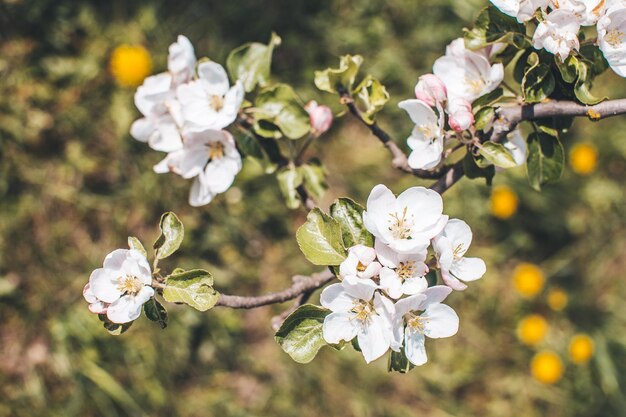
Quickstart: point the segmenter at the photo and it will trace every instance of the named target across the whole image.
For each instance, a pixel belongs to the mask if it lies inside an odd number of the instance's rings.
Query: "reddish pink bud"
[[[455,98],[449,102],[448,109],[449,118],[448,122],[451,128],[457,132],[463,131],[471,127],[475,122],[473,113],[472,112],[472,106],[470,102],[461,98]]]
[[[314,133],[320,135],[328,131],[332,124],[333,120],[333,115],[331,109],[327,106],[323,105],[319,105],[314,101],[310,101],[305,107],[310,117],[310,123]]]
[[[415,88],[415,92],[416,98],[424,102],[434,108],[438,103],[443,103],[447,98],[447,91],[444,83],[436,76],[432,74],[426,74],[421,76]]]

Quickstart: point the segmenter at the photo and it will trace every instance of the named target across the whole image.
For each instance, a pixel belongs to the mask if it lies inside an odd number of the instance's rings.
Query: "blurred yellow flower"
[[[559,381],[562,376],[564,368],[563,363],[559,356],[555,353],[551,351],[543,351],[538,353],[532,358],[530,366],[533,377],[537,380],[545,384],[553,384]]]
[[[574,172],[575,172],[581,175],[587,175],[591,173],[595,170],[597,163],[597,157],[598,155],[595,146],[585,143],[574,145],[569,156],[570,164]]]
[[[128,45],[124,44],[116,47],[112,52],[109,63],[111,72],[118,84],[122,86],[135,87],[141,85],[142,81],[152,72],[152,64],[149,52],[142,45]]]
[[[498,186],[493,189],[491,196],[490,205],[491,213],[496,217],[502,219],[507,219],[516,213],[518,205],[518,199],[516,194],[508,186]]]
[[[571,340],[569,346],[569,354],[571,361],[577,364],[583,364],[589,361],[593,355],[594,351],[594,342],[588,335],[584,334],[576,334]]]
[[[541,316],[536,314],[525,316],[519,323],[517,329],[517,335],[521,342],[527,345],[534,346],[544,340],[548,330],[548,325],[545,319]]]
[[[550,308],[555,311],[561,311],[567,306],[568,302],[568,295],[563,289],[559,288],[550,289],[547,295],[547,303]]]
[[[536,265],[528,263],[522,263],[515,268],[513,275],[514,286],[518,293],[527,298],[531,298],[538,294],[542,290],[545,279],[543,273],[540,268]]]

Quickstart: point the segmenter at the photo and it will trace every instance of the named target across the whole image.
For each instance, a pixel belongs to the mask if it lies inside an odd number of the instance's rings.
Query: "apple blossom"
[[[558,9],[549,13],[546,17],[538,26],[533,37],[533,46],[537,49],[545,49],[549,52],[556,55],[562,62],[568,57],[572,49],[578,50],[580,46],[579,41],[577,36],[580,29],[580,25],[575,14],[570,10],[562,9]]]
[[[207,129],[202,131],[184,130],[184,143],[183,148],[177,151],[169,153],[166,158],[154,167],[154,171],[158,173],[173,172],[187,179],[195,177],[190,193],[189,202],[192,206],[201,206],[209,203],[215,195],[226,191],[232,184],[236,176],[242,168],[241,154],[237,151],[235,141],[228,131]]]
[[[379,184],[373,188],[368,198],[366,210],[363,214],[364,225],[375,237],[395,251],[404,254],[413,254],[425,251],[431,241],[444,227],[448,220],[448,216],[443,215],[443,202],[440,194],[432,190],[421,187],[411,187],[396,197],[386,186]]]
[[[198,65],[198,79],[178,87],[177,92],[178,98],[181,104],[185,127],[196,130],[215,129],[223,129],[235,121],[244,96],[243,84],[239,80],[231,88],[225,69],[219,64],[215,62],[203,62]]]
[[[487,270],[484,261],[479,258],[466,258],[464,256],[470,245],[472,240],[472,233],[470,228],[464,221],[457,219],[450,219],[443,230],[433,241],[433,245],[439,264],[442,277],[446,285],[456,290],[463,290],[468,287],[460,281],[473,281],[481,278]]]
[[[537,9],[545,10],[549,4],[549,0],[491,0],[491,2],[503,13],[516,18],[521,23],[525,22],[532,19]]]
[[[314,134],[319,136],[329,130],[332,124],[333,120],[333,116],[332,111],[328,106],[322,105],[318,105],[317,102],[312,100],[305,107],[305,108],[309,115],[310,119],[310,123]]]
[[[446,55],[436,60],[433,66],[433,73],[445,83],[449,99],[456,97],[463,98],[472,102],[479,97],[496,89],[502,81],[504,76],[504,69],[501,63],[491,65],[488,60],[483,54],[472,51],[465,48],[463,38],[459,38],[451,43],[446,50]]]
[[[320,299],[322,306],[333,311],[324,319],[323,328],[323,339],[330,344],[337,344],[344,340],[348,342],[356,337],[360,348],[366,362],[369,363],[385,354],[390,346],[392,338],[392,325],[394,307],[392,302],[378,292],[374,293],[369,287],[357,286],[348,289],[338,283],[330,285],[323,290]]]
[[[589,26],[594,25],[605,12],[606,2],[605,0],[550,0],[550,7],[554,10],[559,9],[572,11],[576,17],[581,26]]]
[[[168,71],[173,75],[176,86],[190,81],[193,77],[196,63],[196,58],[193,46],[187,37],[179,35],[176,42],[169,46],[168,65]]]
[[[437,104],[440,104],[446,101],[447,97],[447,93],[445,85],[438,77],[433,74],[425,74],[420,77],[415,87],[415,94],[417,99],[422,101],[431,107],[437,107]]]
[[[425,276],[429,269],[424,262],[427,255],[426,251],[419,252],[414,254],[401,254],[394,251],[379,240],[376,240],[375,245],[376,253],[379,260],[383,266],[380,272],[380,282],[379,287],[388,294],[391,298],[396,299],[400,298],[403,294],[412,295],[422,292],[429,286]]]
[[[393,339],[390,347],[397,352],[404,346],[404,351],[409,361],[416,366],[424,365],[427,361],[427,356],[425,348],[425,337],[434,338],[440,338],[451,337],[457,333],[459,325],[459,318],[453,309],[447,305],[440,303],[450,294],[451,288],[444,286],[435,286],[427,289],[421,294],[413,295],[398,301],[395,305],[395,314],[393,324]]]
[[[401,101],[398,106],[406,111],[415,125],[407,141],[408,146],[413,150],[408,158],[408,163],[411,168],[416,169],[431,169],[438,165],[441,160],[444,145],[443,132],[443,112],[438,116],[426,102],[415,99]]]
[[[94,270],[90,276],[88,285],[84,290],[84,297],[90,304],[90,310],[96,313],[105,314],[112,323],[126,323],[137,319],[141,312],[142,305],[154,295],[154,289],[150,286],[152,282],[152,276],[150,266],[146,258],[137,250],[117,249],[106,256],[102,268]]]
[[[623,77],[626,77],[626,5],[622,4],[616,4],[609,7],[605,16],[600,19],[597,24],[598,40],[598,44],[604,56],[614,72]]]
[[[461,132],[470,128],[474,123],[474,116],[472,112],[472,106],[470,102],[462,98],[454,98],[449,101],[448,108],[448,116],[449,114],[448,122],[451,128],[457,132]]]

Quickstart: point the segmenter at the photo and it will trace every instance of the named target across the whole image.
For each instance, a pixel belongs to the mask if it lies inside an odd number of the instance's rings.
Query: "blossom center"
[[[358,272],[363,272],[368,268],[360,261],[359,261],[356,268]]]
[[[605,41],[612,46],[612,47],[617,48],[622,44],[626,35],[624,32],[619,31],[616,29],[612,29],[607,33],[605,37]]]
[[[464,250],[463,244],[459,244],[454,248],[453,253],[454,259],[458,259],[462,258],[463,248]]]
[[[363,324],[370,321],[371,316],[374,314],[374,309],[372,303],[361,300],[355,300],[354,305],[351,311],[356,314],[352,319],[355,319]]]
[[[130,275],[126,275],[118,278],[118,280],[116,288],[121,292],[125,294],[134,295],[140,292],[143,287],[144,287],[144,283],[138,278],[134,276]]]
[[[390,225],[388,229],[392,234],[395,239],[410,239],[413,223],[412,219],[413,215],[410,215],[411,219],[407,219],[407,207],[405,206],[400,216],[397,212],[390,213],[391,218],[389,221]]]
[[[210,106],[214,111],[219,112],[224,106],[224,98],[218,95],[214,95],[210,97]]]
[[[425,324],[427,323],[427,319],[415,314],[410,312],[405,315],[405,319],[408,327],[413,331],[424,334],[425,329]]]
[[[480,94],[483,90],[485,86],[485,82],[481,79],[474,79],[467,77],[465,80],[471,92],[475,94]]]
[[[404,280],[410,278],[412,278],[415,272],[415,261],[408,261],[404,262],[400,262],[396,270],[397,275],[402,279]]]
[[[223,157],[225,153],[224,149],[224,145],[220,142],[212,142],[214,143],[209,143],[209,149],[208,154],[210,159],[212,160],[219,159]]]
[[[417,129],[427,138],[434,138],[436,135],[437,127],[431,124],[424,124],[417,126]]]

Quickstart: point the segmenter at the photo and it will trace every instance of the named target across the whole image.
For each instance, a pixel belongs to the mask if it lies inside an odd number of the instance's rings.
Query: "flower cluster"
[[[597,43],[612,69],[622,77],[626,77],[626,2],[622,0],[490,0],[494,5],[505,14],[516,17],[519,22],[528,22],[538,18],[538,24],[532,39],[533,45],[536,49],[544,49],[555,55],[563,62],[573,51],[579,50],[580,46],[578,35],[581,27],[596,26],[598,38]]]
[[[231,134],[223,129],[235,121],[244,96],[244,88],[239,80],[231,87],[226,71],[220,64],[210,61],[197,62],[193,46],[187,38],[181,35],[169,48],[168,71],[147,78],[135,93],[135,104],[143,116],[132,124],[130,133],[136,139],[146,143],[155,150],[169,153],[164,159],[154,167],[156,173],[173,172],[187,179],[193,179],[189,200],[192,206],[206,205],[218,194],[227,190],[242,167],[241,158]]]
[[[504,44],[496,44],[478,51],[473,51],[466,48],[462,37],[450,43],[446,49],[446,54],[435,61],[432,74],[427,74],[420,77],[415,89],[416,99],[403,100],[398,105],[407,112],[415,126],[407,140],[407,144],[412,150],[408,160],[409,166],[414,169],[433,169],[441,162],[446,143],[446,120],[449,128],[459,133],[472,128],[475,122],[471,104],[478,98],[495,90],[504,79],[504,66],[500,63],[492,63],[493,58],[504,48]],[[519,131],[514,130],[503,143],[519,166],[526,161],[526,144]]]
[[[437,193],[422,187],[411,187],[396,197],[385,185],[377,185],[370,194],[363,217],[364,226],[375,238],[373,247],[358,245],[349,249],[348,255],[339,268],[340,283],[330,285],[321,293],[321,304],[332,311],[323,323],[323,336],[327,343],[336,344],[356,338],[361,352],[368,363],[382,356],[390,349],[397,352],[403,352],[413,365],[426,364],[425,337],[440,338],[453,336],[458,331],[459,319],[453,309],[442,303],[453,290],[463,290],[468,287],[463,283],[480,279],[486,271],[485,263],[481,259],[464,257],[472,241],[472,232],[465,222],[444,215],[442,197]],[[426,276],[429,271],[429,264],[438,267],[445,285],[429,286]],[[431,244],[435,257],[428,260]]]

